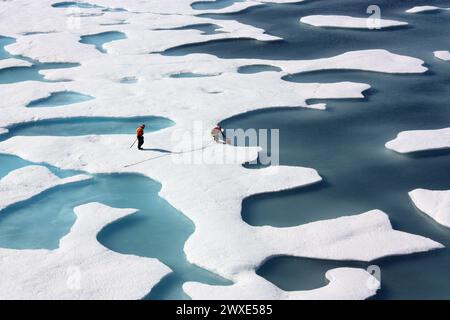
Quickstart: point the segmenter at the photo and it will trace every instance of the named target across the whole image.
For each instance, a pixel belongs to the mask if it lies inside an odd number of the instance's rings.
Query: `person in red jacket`
[[[142,146],[144,143],[144,134],[145,124],[143,124],[137,128],[136,132],[138,143],[138,148],[139,150],[143,150]]]
[[[225,144],[225,136],[224,131],[225,131],[218,123],[211,131],[211,135],[213,136],[214,140],[214,141],[218,143],[220,140],[220,136],[221,136]]]

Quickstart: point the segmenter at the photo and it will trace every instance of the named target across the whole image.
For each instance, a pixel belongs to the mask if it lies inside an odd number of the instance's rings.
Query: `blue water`
[[[37,164],[32,162],[25,160],[13,155],[3,154],[0,153],[0,179],[2,178],[12,171],[27,166]],[[72,170],[62,170],[58,168],[45,163],[38,163],[38,165],[42,165],[47,167],[52,173],[61,178],[64,178],[79,174],[79,172]]]
[[[235,20],[261,28],[271,35],[282,37],[284,40],[265,42],[249,39],[217,40],[199,44],[186,45],[165,51],[165,55],[184,55],[190,53],[196,53],[207,52],[223,58],[264,58],[277,60],[292,59],[313,59],[332,56],[353,50],[374,49],[384,48],[399,54],[408,54],[425,60],[434,59],[432,52],[436,50],[448,50],[448,40],[447,33],[442,31],[443,26],[448,24],[450,19],[448,12],[443,12],[432,14],[408,14],[403,11],[414,6],[423,5],[423,1],[378,0],[376,4],[380,6],[382,13],[382,18],[406,21],[411,24],[409,28],[389,30],[384,29],[372,31],[330,28],[319,28],[299,23],[299,19],[304,16],[319,14],[336,14],[366,17],[367,2],[359,0],[320,0],[318,1],[307,1],[296,4],[268,4],[244,10],[238,13],[230,14],[215,14],[201,15],[216,19]],[[447,7],[450,1],[446,0],[429,0],[426,4]]]
[[[156,194],[160,187],[145,185],[138,185],[134,182],[127,185],[133,185],[132,192],[128,191],[129,201],[129,206],[135,207],[138,202],[138,209],[142,202],[149,204],[144,208],[147,212],[140,215],[131,216],[106,227],[98,236],[99,241],[112,250],[123,253],[149,257],[156,257],[176,272],[165,279],[145,298],[150,299],[178,299],[187,297],[182,291],[181,286],[183,282],[194,279],[205,283],[226,285],[230,283],[187,262],[183,249],[185,242],[195,228],[192,222],[180,213],[171,207],[171,211],[167,210],[168,205],[162,198],[154,199],[149,199],[149,192]],[[122,198],[114,206],[124,206]],[[137,187],[139,191],[134,195]],[[121,181],[122,188],[125,183]]]
[[[350,267],[367,269],[368,265],[378,265],[381,269],[381,289],[371,300],[404,299],[449,299],[448,286],[448,272],[450,265],[445,257],[449,255],[444,249],[434,252],[387,258],[376,260],[369,263],[354,261],[336,261],[289,257],[278,257],[270,259],[256,271],[259,275],[274,283],[279,287],[287,291],[298,290],[308,290],[323,286],[328,283],[324,273],[331,269],[341,267]]]
[[[248,65],[246,66],[242,66],[238,68],[238,72],[244,74],[251,74],[263,72],[278,72],[282,71],[282,69],[278,67],[269,65]]]
[[[127,38],[125,34],[124,33],[115,31],[110,31],[112,32],[104,32],[90,35],[82,36],[80,42],[84,44],[88,44],[93,45],[95,46],[97,50],[103,53],[107,53],[106,49],[102,46],[106,43],[119,40],[125,39]]]
[[[53,4],[52,7],[57,8],[70,8],[91,9],[102,9],[103,12],[123,12],[127,11],[126,9],[122,8],[111,8],[98,5],[84,2],[73,2],[69,1],[67,2],[61,2]]]
[[[283,256],[268,260],[268,261],[258,268],[257,273],[262,276],[271,281],[276,281],[278,286],[282,289],[287,291],[300,290],[310,290],[315,289],[321,286],[325,286],[328,282],[324,274],[331,269],[340,267],[367,268],[371,263],[367,263],[354,261],[343,262],[339,261],[312,259],[287,257]],[[280,278],[279,273],[284,276]]]
[[[88,101],[94,99],[94,97],[76,92],[68,91],[63,91],[59,92],[55,92],[48,97],[44,98],[35,100],[29,103],[26,107],[56,107],[60,106],[67,105]]]
[[[9,37],[5,37],[0,35],[0,60],[3,59],[10,58],[11,56],[5,49],[4,47],[15,42],[15,39]]]
[[[220,30],[221,27],[215,24],[212,24],[206,23],[204,24],[196,24],[173,28],[167,28],[155,29],[158,30],[197,30],[201,31],[203,35],[209,35],[223,33],[225,32]]]
[[[79,66],[79,64],[71,63],[46,63],[42,64],[38,63],[30,67],[16,67],[8,68],[0,70],[0,84],[7,84],[28,81],[56,82],[64,82],[60,80],[56,81],[46,80],[43,75],[38,72],[41,70],[55,69],[66,68],[70,68],[74,67]]]
[[[251,225],[293,226],[315,221],[360,213],[376,208],[386,211],[395,229],[422,235],[440,242],[447,248],[427,253],[381,259],[373,262],[381,266],[382,286],[375,299],[450,299],[450,283],[448,275],[450,268],[450,231],[416,209],[406,193],[415,188],[450,189],[450,150],[425,152],[408,155],[401,155],[385,148],[384,144],[395,137],[397,133],[404,130],[441,128],[450,126],[450,109],[447,102],[450,97],[450,64],[434,58],[432,51],[449,49],[447,30],[450,24],[450,16],[447,12],[419,15],[403,13],[411,7],[424,4],[419,1],[376,1],[382,11],[382,18],[408,21],[411,27],[377,31],[347,30],[332,28],[317,28],[298,23],[299,17],[315,14],[339,14],[366,17],[367,2],[356,0],[332,0],[328,1],[309,1],[297,4],[281,5],[263,5],[234,14],[206,15],[219,19],[231,19],[265,29],[269,35],[281,36],[284,40],[266,43],[248,39],[213,41],[206,43],[188,45],[166,50],[165,55],[185,55],[191,53],[209,53],[226,59],[235,58],[289,59],[314,59],[331,56],[354,50],[383,48],[395,53],[410,55],[424,60],[431,71],[420,75],[387,75],[370,72],[352,71],[323,71],[285,76],[284,81],[300,82],[319,82],[356,81],[370,84],[372,88],[366,91],[364,99],[325,100],[312,100],[307,103],[327,102],[328,111],[297,109],[278,109],[248,113],[223,121],[224,128],[280,128],[280,164],[312,167],[318,170],[324,181],[306,188],[298,188],[290,191],[253,196],[243,200],[242,218]],[[288,257],[279,257],[268,260],[257,272],[280,287],[290,290],[311,289],[325,284],[325,270],[339,266],[367,266],[360,262],[326,261]],[[429,5],[450,6],[450,1],[427,1]]]
[[[135,77],[125,77],[120,80],[120,83],[125,84],[131,84],[139,82],[137,81],[139,80]]]
[[[112,134],[134,134],[137,126],[141,124],[146,124],[145,132],[149,132],[156,131],[174,125],[174,122],[166,118],[151,116],[143,117],[118,118],[106,117],[76,118],[43,120],[24,123],[8,127],[9,132],[0,136],[0,141],[7,139],[13,136],[72,136],[89,135]]]
[[[191,7],[196,10],[205,10],[222,9],[230,6],[238,2],[242,2],[245,0],[216,0],[214,1],[200,1],[192,3]]]
[[[22,35],[27,36],[32,35],[47,34],[54,33],[54,31],[33,31],[29,32],[23,32]]]
[[[106,12],[126,12],[129,11],[123,8],[106,8],[101,11]]]
[[[212,77],[217,75],[215,74],[202,74],[187,72],[183,72],[185,73],[181,73],[171,74],[170,77],[173,78],[195,78],[208,77]]]
[[[55,69],[70,68],[79,66],[79,63],[41,63],[30,58],[18,55],[12,55],[5,50],[5,46],[12,44],[16,41],[14,38],[0,36],[0,59],[14,58],[24,60],[33,64],[29,67],[15,67],[7,68],[0,70],[0,84],[8,84],[25,81],[59,82],[62,81],[50,81],[45,79],[43,75],[39,73],[42,70]]]
[[[7,175],[8,173],[12,171],[28,165],[31,163],[27,161],[22,159],[15,156],[9,155],[0,154],[0,179]]]
[[[73,2],[69,1],[67,2],[61,2],[53,4],[52,7],[57,8],[75,8],[73,7],[82,8],[103,8],[103,7],[98,5],[82,2]]]
[[[130,23],[125,20],[119,20],[121,19],[117,20],[117,22],[105,23],[101,23],[100,25],[104,26],[119,25],[123,25],[128,24]]]

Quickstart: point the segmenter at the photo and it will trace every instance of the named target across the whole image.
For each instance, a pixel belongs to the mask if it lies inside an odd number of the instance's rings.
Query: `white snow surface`
[[[410,197],[414,203],[417,208],[429,216],[437,222],[445,226],[450,228],[450,190],[434,190],[420,189],[416,189],[408,193]]]
[[[442,128],[444,129],[424,130],[420,130],[404,131],[399,133],[395,139],[388,141],[385,145],[387,148],[395,151],[401,153],[408,153],[420,151],[446,149],[450,148],[450,128]]]
[[[371,25],[369,17],[355,17],[340,15],[311,15],[300,18],[300,22],[314,26],[319,27],[333,27],[340,28],[363,29],[371,29]],[[391,27],[395,27],[408,25],[408,23],[400,21],[383,19],[379,19],[377,27],[381,29]]]
[[[90,179],[89,175],[78,175],[62,179],[53,174],[50,170],[42,166],[36,166],[28,166],[12,171],[0,180],[0,211],[12,204],[26,200],[56,186],[72,183]]]
[[[46,299],[138,299],[143,298],[160,279],[169,273],[170,269],[156,259],[120,254],[109,250],[96,241],[96,235],[105,226],[118,219],[134,213],[136,209],[118,209],[109,207],[99,203],[91,203],[79,206],[74,209],[77,219],[69,234],[62,238],[58,250],[22,250],[0,249],[0,299],[31,299],[35,300]]]
[[[256,159],[259,148],[246,148],[215,144],[210,141],[209,132],[212,125],[234,115],[270,107],[306,107],[324,109],[324,104],[307,105],[307,99],[364,98],[363,92],[371,87],[367,84],[350,82],[326,83],[295,83],[282,80],[288,74],[322,70],[345,69],[392,73],[424,73],[427,69],[420,59],[394,54],[385,50],[361,50],[313,60],[288,61],[253,59],[222,59],[208,54],[192,54],[184,56],[167,56],[156,53],[172,47],[221,39],[249,38],[261,41],[276,41],[280,38],[265,33],[262,29],[229,20],[217,20],[194,15],[212,12],[235,12],[267,2],[282,3],[300,2],[291,0],[243,1],[219,10],[194,10],[191,6],[192,0],[162,1],[120,0],[93,0],[87,2],[111,8],[123,8],[127,11],[105,13],[98,9],[66,9],[50,7],[56,0],[17,0],[0,4],[0,34],[15,38],[16,42],[5,47],[10,54],[24,55],[42,62],[77,62],[79,67],[40,71],[48,81],[71,80],[62,82],[30,81],[1,85],[0,130],[5,130],[16,124],[46,119],[101,116],[122,117],[151,115],[167,117],[176,122],[175,126],[146,135],[146,148],[169,149],[174,154],[163,154],[150,150],[140,152],[129,147],[135,136],[112,135],[65,137],[16,136],[0,143],[0,152],[17,155],[33,162],[45,162],[63,169],[75,169],[90,173],[134,172],[148,176],[162,183],[160,194],[195,223],[195,231],[185,244],[185,252],[189,261],[232,280],[233,286],[212,287],[189,283],[183,287],[194,298],[247,297],[264,299],[268,297],[329,299],[334,297],[360,299],[373,295],[377,286],[369,288],[364,284],[369,275],[365,270],[350,268],[332,269],[327,274],[330,285],[306,292],[284,293],[254,273],[255,268],[272,256],[286,254],[313,258],[368,261],[385,256],[425,251],[440,248],[440,244],[426,238],[393,230],[385,213],[376,210],[358,215],[317,222],[292,228],[252,227],[242,221],[241,200],[254,194],[290,189],[320,182],[321,176],[312,168],[280,166],[255,170],[245,169],[242,163]],[[66,299],[141,298],[170,270],[158,261],[110,252],[96,242],[95,235],[102,227],[133,210],[108,208],[97,203],[77,208],[77,222],[56,251],[0,249],[1,296],[7,298],[59,298]],[[95,100],[53,108],[27,108],[28,103],[59,91],[74,91],[94,96]],[[104,44],[107,54],[79,42],[81,36],[109,31],[123,32],[128,38]],[[68,265],[80,265],[88,284],[81,291],[67,292],[64,277]],[[266,64],[279,67],[283,71],[252,74],[238,74],[239,66]],[[206,35],[197,30],[166,30],[201,23],[218,24],[222,33]],[[206,78],[173,78],[169,76],[185,72],[214,75]],[[178,139],[196,133],[202,137],[198,143]],[[138,81],[132,84],[121,84],[120,79],[134,76]],[[262,288],[261,292],[253,292],[251,288]]]

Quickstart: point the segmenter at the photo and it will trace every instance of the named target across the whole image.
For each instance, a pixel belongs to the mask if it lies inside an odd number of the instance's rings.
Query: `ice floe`
[[[369,298],[374,295],[379,287],[379,282],[365,270],[354,268],[336,268],[328,271],[325,276],[329,282],[326,286],[312,290],[302,291],[284,291],[263,278],[253,273],[244,274],[241,280],[230,286],[213,286],[199,283],[189,282],[184,284],[183,288],[186,293],[194,299],[209,300],[213,300],[218,299],[222,300],[235,299],[249,300],[253,299],[264,300],[356,300]]]
[[[87,175],[78,175],[62,179],[53,174],[50,170],[42,166],[28,166],[12,171],[0,180],[0,211],[12,204],[26,200],[51,188],[61,185],[82,181],[91,178]]]
[[[362,17],[364,18],[357,17],[334,15],[311,15],[300,18],[300,22],[314,26],[319,27],[351,28],[352,29],[374,29],[374,24],[373,26],[369,17]],[[409,24],[406,22],[393,20],[381,19],[377,19],[377,23],[376,28],[381,29],[386,28],[405,26]]]
[[[31,67],[32,65],[33,64],[29,62],[24,60],[12,58],[7,58],[9,59],[4,59],[0,60],[0,70],[9,68],[18,67]]]
[[[401,153],[407,153],[421,151],[434,150],[445,149],[450,148],[450,128],[442,128],[444,129],[428,130],[420,130],[404,131],[399,133],[395,139],[388,141],[385,145],[387,148],[395,151]]]
[[[437,191],[433,190],[421,189],[416,189],[408,193],[410,197],[414,203],[417,208],[432,218],[437,222],[445,226],[450,228],[450,190]]]
[[[69,234],[62,238],[58,250],[22,250],[0,249],[0,280],[0,299],[141,299],[166,275],[170,272],[169,268],[155,259],[119,254],[109,250],[96,241],[97,233],[105,226],[118,219],[134,213],[136,209],[116,209],[97,203],[90,203],[75,208],[76,221]]]
[[[85,45],[79,42],[81,36],[67,32],[60,32],[58,33],[43,33],[27,36],[17,37],[16,42],[5,47],[8,52],[14,55],[19,55],[26,56],[43,63],[48,62],[58,62],[73,63],[94,58],[101,53],[92,46]]]
[[[359,70],[389,73],[425,73],[428,69],[424,65],[424,61],[420,59],[402,55],[395,54],[383,49],[374,49],[370,50],[360,50],[347,52],[333,57],[303,61],[301,60],[293,62],[283,61],[272,61],[271,64],[278,66],[291,73],[297,73],[313,71],[338,69],[345,70]]]
[[[405,11],[408,13],[419,13],[437,11],[444,9],[436,6],[424,5],[426,6],[415,6]]]
[[[435,57],[442,60],[446,61],[450,61],[450,52],[448,51],[435,51],[434,54]]]
[[[258,241],[262,242],[267,255],[269,250],[280,244],[285,248],[292,244],[292,251],[285,251],[281,248],[277,251],[271,251],[274,255],[282,254],[297,256],[310,256],[330,259],[349,260],[360,260],[369,261],[377,258],[394,254],[404,254],[441,248],[440,244],[425,238],[393,230],[386,215],[377,209],[357,216],[344,217],[336,219],[316,222],[293,228],[280,229],[268,227],[259,228],[262,233],[267,232],[266,237],[259,237]],[[238,273],[234,278],[235,284],[228,286],[213,286],[196,283],[187,283],[182,287],[193,299],[364,299],[374,295],[379,287],[378,281],[365,270],[354,268],[338,268],[327,271],[326,278],[330,281],[327,286],[313,290],[303,291],[283,291],[264,279],[251,272]],[[253,244],[250,248],[254,256],[258,247]],[[242,246],[247,249],[244,242]]]

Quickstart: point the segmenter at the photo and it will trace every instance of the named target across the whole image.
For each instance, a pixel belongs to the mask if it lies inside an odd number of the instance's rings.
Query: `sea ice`
[[[31,67],[32,65],[33,64],[29,62],[24,60],[12,58],[7,58],[9,59],[4,59],[0,60],[0,70],[9,68],[18,67]]]
[[[448,51],[435,51],[434,54],[435,57],[442,60],[446,61],[450,61],[450,52]]]
[[[179,128],[185,123],[191,123],[200,117],[205,123],[212,124],[237,114],[263,108],[279,106],[307,106],[306,101],[310,99],[363,98],[362,92],[370,88],[367,84],[350,82],[328,83],[294,83],[282,80],[283,76],[294,73],[335,69],[347,69],[394,73],[424,73],[427,69],[420,59],[394,54],[385,50],[359,50],[328,58],[294,61],[276,61],[257,59],[232,59],[223,60],[213,56],[204,54],[196,54],[180,57],[169,57],[158,55],[135,55],[116,56],[102,55],[97,59],[83,61],[82,66],[62,69],[53,69],[41,71],[47,80],[70,79],[70,82],[34,82],[32,87],[27,81],[3,86],[4,98],[0,103],[2,114],[0,126],[5,128],[11,125],[36,120],[73,117],[104,116],[126,117],[148,115],[148,109],[141,107],[151,101],[151,114],[167,117],[177,122]],[[82,92],[96,99],[53,109],[39,108],[31,110],[25,107],[32,101],[48,97],[53,93],[63,91]],[[284,71],[275,73],[242,74],[237,72],[240,67],[255,64],[273,65]],[[202,78],[172,78],[170,75],[190,72],[200,74],[218,74],[214,77]],[[116,79],[126,77],[140,78],[139,82],[125,86]],[[222,92],[213,95],[209,92]],[[21,95],[14,94],[21,91]]]
[[[396,138],[390,141],[385,144],[386,148],[393,150],[400,153],[407,153],[421,151],[444,149],[450,148],[450,128],[442,128],[444,129],[428,130],[422,130],[404,131],[399,133]]]
[[[405,11],[408,13],[418,13],[436,11],[443,9],[439,7],[426,5],[427,6],[416,6],[411,8]]]
[[[437,222],[445,226],[450,228],[450,190],[437,191],[424,189],[416,189],[408,193],[410,197],[414,203],[417,208],[432,218]]]
[[[370,29],[374,27],[370,22],[369,17],[362,17],[364,18],[346,16],[334,15],[313,15],[309,16],[301,17],[300,22],[314,26],[321,27],[351,28],[352,29]],[[381,29],[385,28],[394,27],[405,26],[409,23],[400,21],[383,19],[378,19],[376,27]]]
[[[88,3],[110,8],[123,8],[127,11],[101,12],[102,8],[87,8],[77,12],[51,6],[59,1],[51,0],[32,1],[18,0],[2,2],[0,34],[15,38],[16,42],[5,47],[10,54],[23,55],[41,62],[75,62],[81,65],[73,68],[40,70],[47,80],[71,80],[64,82],[29,81],[2,85],[0,127],[5,129],[15,124],[45,119],[80,117],[102,117],[162,116],[177,122],[173,127],[146,134],[146,150],[139,152],[129,147],[135,137],[131,135],[109,135],[65,137],[16,136],[0,143],[0,152],[14,154],[35,162],[45,162],[63,169],[73,169],[91,173],[131,172],[145,175],[162,183],[161,195],[193,221],[196,230],[185,244],[185,252],[189,261],[234,281],[232,286],[212,287],[195,283],[186,284],[184,289],[194,298],[246,297],[251,298],[323,298],[364,299],[374,294],[379,284],[368,288],[365,284],[371,276],[363,269],[342,268],[330,270],[327,274],[330,283],[325,287],[305,292],[284,292],[255,274],[255,269],[265,260],[276,255],[294,255],[314,258],[370,261],[385,256],[418,252],[441,248],[440,244],[424,237],[393,230],[386,215],[377,210],[355,216],[317,222],[292,228],[252,227],[242,220],[241,207],[244,198],[255,194],[289,189],[317,183],[323,178],[312,168],[280,166],[252,170],[244,168],[241,163],[254,160],[260,151],[258,147],[236,147],[211,143],[209,135],[210,126],[232,116],[269,107],[308,107],[308,99],[363,98],[369,84],[349,82],[300,84],[281,80],[287,74],[323,70],[345,69],[395,73],[422,73],[427,70],[422,60],[381,50],[363,50],[344,53],[334,57],[297,61],[276,61],[260,59],[223,59],[207,54],[173,56],[156,53],[173,47],[216,40],[249,38],[261,41],[281,40],[261,29],[231,20],[219,20],[195,15],[201,13],[234,12],[264,3],[294,3],[298,0],[245,1],[217,10],[195,10],[190,6],[195,0],[160,1],[122,0],[93,0]],[[141,299],[170,270],[157,260],[113,253],[96,242],[96,234],[107,224],[135,211],[131,209],[115,209],[99,204],[87,204],[75,209],[78,218],[70,233],[61,240],[58,250],[20,250],[0,249],[0,298],[65,299]],[[25,108],[30,102],[62,91],[83,92],[96,100],[52,108]],[[112,31],[124,33],[128,38],[104,44],[107,55],[79,42],[83,35]],[[212,22],[221,27],[222,33],[204,35],[200,30],[159,30]],[[239,67],[256,64],[275,66],[283,71],[252,74],[238,74]],[[204,127],[199,130],[202,137],[199,146],[179,139],[196,133],[192,125],[200,120]],[[218,74],[207,78],[173,78],[169,75],[182,73]],[[117,80],[131,77],[140,81],[126,85]],[[81,290],[77,290],[77,280],[77,274],[81,276]],[[384,21],[390,24],[405,25],[401,22]],[[162,153],[156,149],[165,149],[173,153]],[[352,20],[351,24],[360,25],[361,21]],[[226,158],[226,164],[218,163]]]
[[[255,170],[246,169],[239,164],[257,157],[258,148],[238,148],[226,145],[206,144],[194,150],[186,145],[173,144],[167,136],[166,129],[146,135],[148,142],[147,148],[153,149],[170,146],[169,150],[183,153],[197,160],[205,156],[207,161],[197,164],[173,160],[172,155],[162,156],[156,151],[140,152],[130,152],[128,145],[133,136],[33,137],[14,137],[0,143],[0,151],[15,154],[32,161],[46,161],[51,164],[66,169],[83,169],[90,173],[111,172],[130,172],[141,173],[159,181],[162,185],[160,195],[191,219],[197,228],[185,245],[185,251],[190,262],[215,272],[237,283],[244,280],[267,258],[277,255],[291,255],[324,259],[369,261],[386,256],[426,251],[443,247],[438,243],[423,237],[393,230],[386,214],[377,210],[354,216],[316,222],[291,228],[253,227],[243,221],[240,214],[242,200],[246,197],[260,193],[283,190],[315,183],[322,180],[314,169],[281,166]],[[213,157],[223,158],[238,152],[234,162],[224,165],[214,164]],[[35,146],[34,141],[40,141],[39,147]]]
[[[26,200],[49,189],[60,185],[72,183],[90,179],[90,177],[86,175],[78,175],[62,179],[57,177],[48,169],[45,166],[28,166],[12,171],[0,180],[0,211],[12,204]]]
[[[235,300],[250,300],[254,299],[263,300],[360,300],[368,298],[374,295],[379,288],[379,281],[365,270],[354,268],[336,268],[328,271],[325,276],[329,282],[326,286],[312,290],[302,291],[284,291],[263,278],[253,273],[245,274],[241,277],[244,278],[231,286],[215,286],[192,282],[185,283],[183,286],[184,291],[194,299],[209,300],[226,300],[230,299]]]
[[[120,254],[109,250],[97,242],[96,236],[101,229],[112,222],[135,212],[135,209],[118,209],[109,207],[99,203],[90,203],[74,208],[77,219],[69,234],[62,238],[58,250],[22,250],[0,249],[0,278],[0,299],[141,299],[166,275],[170,272],[169,268],[156,259]]]

